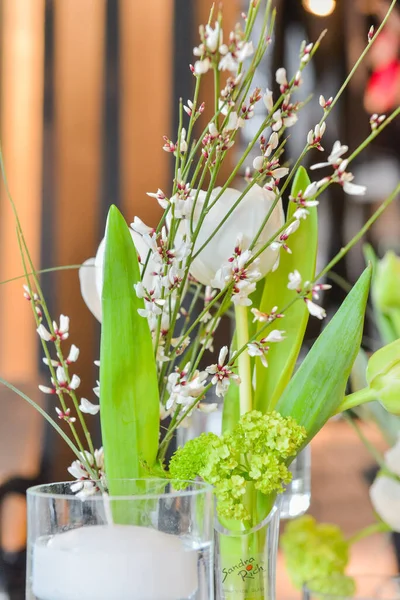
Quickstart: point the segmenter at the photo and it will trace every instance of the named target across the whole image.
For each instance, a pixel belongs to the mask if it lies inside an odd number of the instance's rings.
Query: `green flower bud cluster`
[[[281,546],[284,552],[287,570],[294,586],[300,590],[304,583],[319,579],[323,589],[316,589],[321,593],[327,591],[332,594],[334,592],[326,589],[329,580],[333,577],[336,582],[335,587],[339,586],[340,590],[352,583],[350,578],[345,577],[345,572],[349,559],[349,545],[339,527],[332,524],[318,524],[313,517],[307,515],[289,522],[281,539]]]
[[[354,596],[356,589],[355,581],[353,577],[348,576],[341,574],[337,574],[327,577],[318,577],[310,582],[309,588],[313,598],[317,598],[319,594],[323,594],[323,598],[327,599],[328,598],[350,598]]]
[[[255,488],[264,494],[278,493],[283,491],[283,484],[290,482],[291,474],[287,466],[288,459],[294,456],[306,438],[306,431],[291,417],[283,417],[275,411],[264,415],[258,411],[252,411],[243,415],[232,431],[219,437],[214,434],[204,434],[186,443],[184,447],[177,450],[170,462],[170,476],[174,479],[189,480],[199,476],[215,487],[219,515],[224,518],[246,521],[250,519],[250,514],[245,505],[244,498],[249,483],[253,484]]]

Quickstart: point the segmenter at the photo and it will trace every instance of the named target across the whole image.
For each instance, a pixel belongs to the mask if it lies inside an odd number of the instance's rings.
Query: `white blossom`
[[[215,53],[222,42],[222,31],[219,22],[215,22],[215,27],[213,28],[208,23],[205,27],[205,33],[204,38],[206,47],[211,53]]]
[[[72,390],[76,390],[80,385],[81,381],[79,377],[75,374],[73,374],[73,375],[68,386],[68,389]]]
[[[210,59],[207,57],[203,59],[196,61],[194,65],[194,73],[197,75],[202,75],[207,73],[211,67],[211,63]]]
[[[207,373],[213,375],[211,383],[216,386],[216,395],[219,397],[223,397],[227,393],[231,380],[237,384],[241,383],[238,375],[234,373],[225,363],[228,356],[228,347],[224,346],[220,351],[218,361],[219,362],[206,368]]]
[[[166,209],[169,205],[169,201],[165,194],[164,193],[159,187],[156,193],[147,192],[148,196],[156,199],[160,206],[164,209]]]
[[[38,386],[38,387],[40,391],[41,391],[46,394],[55,394],[56,392],[57,391],[53,388],[47,386],[41,385]]]
[[[72,343],[70,350],[70,351],[66,360],[66,363],[69,364],[76,362],[78,360],[80,351],[78,350],[80,349],[73,344]]]
[[[342,157],[348,150],[348,146],[343,145],[337,140],[334,145],[331,153],[328,158],[328,162],[322,163],[318,163],[312,166],[311,169],[316,169],[331,166],[334,168],[334,175],[319,182],[320,185],[330,181],[339,183],[347,194],[352,195],[363,195],[366,191],[366,187],[361,185],[353,184],[352,181],[354,178],[353,174],[346,171],[348,160],[344,160]]]
[[[183,153],[187,152],[188,148],[188,145],[186,139],[186,129],[184,128],[182,128],[181,132],[180,143],[179,148],[181,153]]]
[[[287,76],[286,69],[284,68],[279,68],[276,72],[276,82],[281,86],[288,86]]]
[[[80,460],[76,460],[68,467],[68,471],[77,481],[70,484],[71,491],[75,493],[77,497],[83,500],[87,497],[97,492],[98,490],[97,484],[92,480],[86,467],[85,462],[98,473],[98,478],[101,479],[104,477],[104,455],[103,448],[94,451],[94,456],[86,451],[81,456]]]
[[[309,216],[309,211],[305,208],[299,208],[294,212],[293,217],[298,220],[305,219]]]
[[[139,217],[135,216],[134,219],[133,223],[130,224],[131,229],[135,231],[141,235],[151,234],[154,230],[154,229],[146,225]]]
[[[189,362],[181,372],[178,368],[168,376],[167,390],[170,392],[170,396],[166,404],[167,411],[176,405],[182,405],[186,407],[193,405],[204,393],[205,388],[204,383],[207,378],[207,373],[196,370],[189,378],[190,364]]]
[[[278,250],[282,248],[291,255],[292,252],[286,243],[290,235],[292,235],[298,229],[300,225],[300,221],[296,219],[279,235],[278,239],[271,244],[271,248],[274,250]]]
[[[92,403],[87,399],[85,398],[81,398],[81,401],[79,407],[82,413],[90,414],[92,415],[96,415],[100,410],[100,405],[96,405]]]
[[[36,331],[38,332],[39,337],[45,341],[52,341],[53,339],[52,335],[50,334],[43,324],[40,324]]]
[[[309,299],[305,298],[306,305],[308,310],[310,314],[311,315],[321,320],[323,320],[326,316],[326,311],[320,306],[316,304]]]
[[[268,112],[271,113],[273,109],[274,105],[273,98],[273,92],[267,88],[266,92],[263,97],[263,101]]]
[[[293,290],[300,290],[302,286],[302,278],[298,270],[296,270],[292,273],[289,273],[289,282],[287,285],[288,289]]]

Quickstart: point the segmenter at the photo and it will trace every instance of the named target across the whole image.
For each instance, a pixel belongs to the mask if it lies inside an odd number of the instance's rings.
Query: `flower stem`
[[[381,205],[361,229],[350,241],[346,246],[342,248],[339,252],[317,276],[316,276],[314,281],[316,281],[322,277],[330,271],[334,265],[336,265],[343,257],[364,235],[368,231],[372,225],[393,201],[400,192],[400,182],[392,193]]]
[[[381,468],[385,468],[385,462],[383,457],[379,451],[376,448],[368,439],[355,419],[348,413],[344,413],[343,417],[350,425],[354,430],[363,444],[370,454]]]
[[[240,406],[240,414],[242,415],[252,410],[252,393],[251,370],[251,363],[249,354],[243,351],[238,360],[238,371],[241,381],[239,386]],[[239,305],[235,306],[236,328],[238,347],[242,347],[246,346],[249,340],[248,323],[248,307]]]
[[[386,532],[390,532],[391,528],[387,524],[382,522],[378,522],[370,525],[364,528],[360,531],[356,533],[347,540],[350,545],[354,544],[363,539],[372,535],[376,533]]]
[[[364,388],[346,396],[345,397],[342,403],[337,410],[337,414],[353,408],[362,404],[376,400],[377,396],[376,392],[367,387]]]

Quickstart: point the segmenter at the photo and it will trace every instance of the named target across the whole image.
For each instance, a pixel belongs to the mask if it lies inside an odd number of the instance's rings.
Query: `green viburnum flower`
[[[324,595],[322,597],[326,600],[342,597],[350,598],[355,594],[356,588],[355,581],[353,577],[340,574],[336,574],[329,577],[317,577],[316,579],[309,583],[308,589],[312,592],[312,597],[317,598],[319,593]]]
[[[255,488],[264,494],[278,493],[283,491],[283,484],[289,483],[291,475],[286,463],[289,458],[294,456],[306,438],[306,431],[291,417],[282,417],[278,412],[272,412],[265,415],[258,411],[252,411],[242,416],[239,422],[232,431],[219,437],[210,433],[202,435],[188,442],[173,455],[170,464],[170,476],[174,479],[188,480],[198,476],[214,486],[218,502],[217,506],[220,517],[241,520],[250,520],[250,515],[244,504],[243,499],[249,482],[253,483]]]
[[[301,589],[304,583],[318,579],[327,581],[333,577],[341,576],[337,580],[338,584],[348,585],[347,578],[344,577],[349,558],[349,545],[339,527],[332,524],[318,524],[313,517],[306,515],[287,524],[285,531],[281,538],[281,544],[285,557],[287,569],[292,582],[296,588]],[[321,593],[325,591],[326,590],[318,589]]]

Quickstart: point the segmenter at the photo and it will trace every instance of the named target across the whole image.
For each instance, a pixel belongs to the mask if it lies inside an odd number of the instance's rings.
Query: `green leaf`
[[[260,360],[256,360],[256,377],[255,408],[263,413],[273,409],[288,384],[294,370],[304,337],[308,321],[309,314],[305,303],[299,301],[292,305],[285,313],[285,318],[273,324],[287,333],[285,341],[271,345],[268,355],[268,368],[264,367]],[[309,207],[309,217],[302,222],[298,230],[290,236],[290,247],[293,253],[281,252],[280,265],[276,271],[267,275],[262,296],[261,304],[258,308],[263,312],[269,314],[276,305],[280,310],[292,301],[296,295],[295,291],[287,288],[289,274],[297,270],[302,275],[303,281],[312,281],[315,275],[318,240],[318,228],[317,207]],[[292,186],[292,196],[297,196],[300,191],[304,191],[311,182],[304,167],[300,167],[297,172]],[[287,220],[291,219],[297,207],[294,203],[290,203]]]
[[[226,433],[233,430],[239,421],[240,417],[240,398],[239,387],[236,383],[231,381],[230,385],[227,392],[224,397],[222,419],[222,433]]]
[[[104,279],[102,297],[102,316],[100,374],[101,389],[100,406],[101,425],[107,475],[110,480],[146,476],[145,463],[151,467],[155,462],[158,448],[159,432],[159,399],[156,368],[150,331],[147,320],[138,314],[138,308],[144,308],[144,301],[137,297],[133,285],[141,280],[136,250],[126,222],[116,207],[112,206],[109,212],[106,231],[106,242],[104,264]]]
[[[295,418],[298,423],[306,428],[308,435],[306,444],[313,438],[331,416],[335,414],[343,399],[348,379],[354,362],[359,351],[363,332],[364,318],[371,278],[372,267],[368,266],[363,273],[335,315],[319,337],[285,390],[277,405],[276,409],[284,416],[290,415]]]

